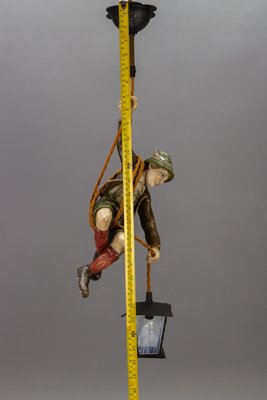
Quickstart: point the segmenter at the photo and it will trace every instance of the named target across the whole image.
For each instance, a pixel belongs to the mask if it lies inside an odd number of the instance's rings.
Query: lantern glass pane
[[[159,354],[161,345],[164,326],[165,316],[154,316],[153,319],[148,319],[144,316],[137,316],[137,324],[138,346],[138,351],[140,355],[148,355]]]

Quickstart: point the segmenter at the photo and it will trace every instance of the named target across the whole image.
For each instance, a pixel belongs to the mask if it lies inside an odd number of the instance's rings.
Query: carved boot
[[[97,276],[101,275],[101,271],[109,266],[119,258],[119,255],[116,250],[111,247],[112,246],[107,246],[103,252],[96,258],[93,261],[90,265],[85,265],[81,267],[77,268],[78,285],[83,298],[87,298],[89,295],[89,284],[90,280]]]
[[[89,295],[89,283],[92,276],[92,274],[89,270],[88,266],[86,265],[85,265],[78,268],[77,269],[77,279],[79,288],[83,298],[87,298]]]

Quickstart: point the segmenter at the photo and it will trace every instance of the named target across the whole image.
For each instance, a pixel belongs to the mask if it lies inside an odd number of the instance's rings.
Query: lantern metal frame
[[[172,308],[171,310],[171,305],[167,303],[153,302],[152,297],[152,292],[146,292],[146,298],[145,302],[136,302],[136,316],[145,316],[148,320],[154,317],[159,316],[165,318],[164,323],[160,346],[160,350],[158,354],[140,354],[137,345],[138,358],[148,358],[165,359],[166,357],[163,347],[163,343],[165,332],[167,320],[168,317],[173,317]],[[126,316],[126,314],[123,314],[122,317]],[[138,341],[138,336],[137,339]]]
[[[159,354],[139,354],[138,350],[138,358],[155,358],[162,359],[166,358],[166,356],[163,347],[163,343],[166,326],[168,316],[169,317],[173,317],[172,311],[171,309],[171,305],[167,303],[153,302],[152,297],[152,292],[146,292],[146,302],[136,302],[136,316],[144,316],[148,319],[151,319],[156,316],[160,316],[165,318],[164,323],[160,346],[160,350]]]

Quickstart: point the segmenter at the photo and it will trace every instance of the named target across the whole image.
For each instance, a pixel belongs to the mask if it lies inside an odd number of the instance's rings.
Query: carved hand
[[[149,251],[147,256],[146,258],[148,263],[155,263],[159,260],[160,254],[160,250],[156,247],[152,247],[153,250],[155,254],[153,255],[155,256],[152,256],[150,251]]]
[[[138,100],[136,96],[131,96],[131,108],[132,112],[135,111],[136,107],[137,109],[138,104]],[[118,106],[118,107],[121,112],[121,101],[120,99]]]

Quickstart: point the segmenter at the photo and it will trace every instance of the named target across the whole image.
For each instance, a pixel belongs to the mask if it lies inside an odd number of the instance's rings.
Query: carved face
[[[149,166],[149,169],[147,170],[146,177],[146,183],[148,186],[153,187],[159,185],[163,183],[168,179],[169,175],[167,171],[165,169],[161,168],[152,168],[150,164]]]

